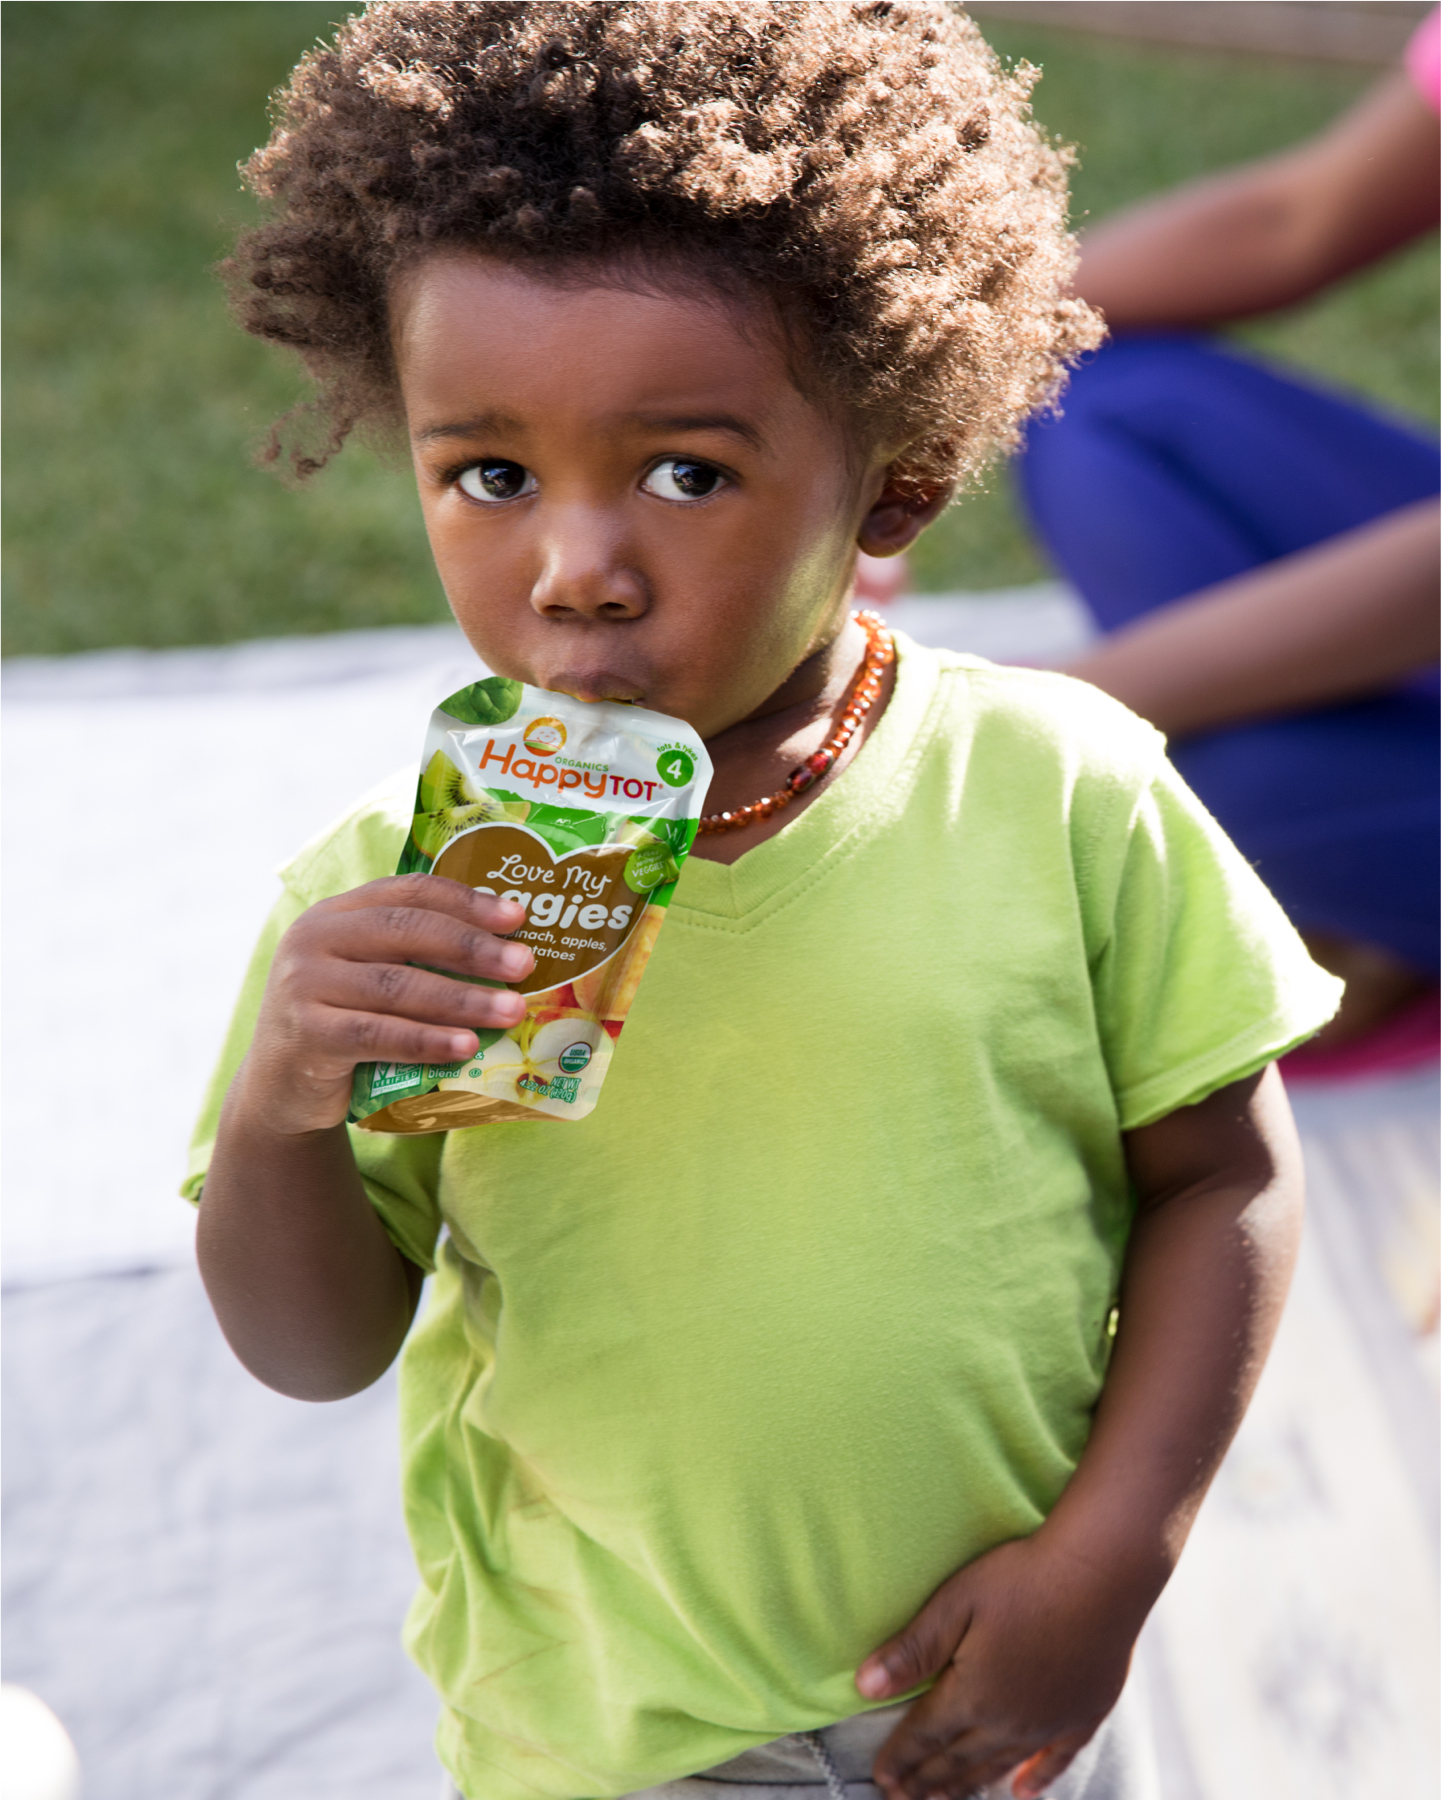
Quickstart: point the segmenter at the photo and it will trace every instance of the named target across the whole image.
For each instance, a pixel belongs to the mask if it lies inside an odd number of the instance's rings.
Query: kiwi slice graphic
[[[478,825],[496,822],[523,823],[531,808],[526,802],[503,802],[483,790],[479,790],[443,751],[437,750],[423,772],[419,784],[416,813],[412,825],[412,838],[421,852],[434,861],[446,844],[460,833]]]

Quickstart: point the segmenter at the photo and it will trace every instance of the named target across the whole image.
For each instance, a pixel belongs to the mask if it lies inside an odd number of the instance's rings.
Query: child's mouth
[[[567,694],[583,702],[610,702],[632,705],[643,704],[646,692],[640,683],[610,672],[586,672],[567,671],[558,672],[544,684],[554,691]]]

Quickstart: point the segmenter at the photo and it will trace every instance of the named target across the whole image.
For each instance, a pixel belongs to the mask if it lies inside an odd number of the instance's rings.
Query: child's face
[[[840,629],[850,593],[859,530],[885,499],[885,462],[849,449],[840,420],[796,390],[770,320],[700,298],[599,286],[558,286],[483,256],[449,252],[424,261],[398,284],[393,303],[395,353],[429,539],[450,604],[471,645],[496,672],[587,700],[626,699],[686,719],[709,737],[757,710],[798,665]]]

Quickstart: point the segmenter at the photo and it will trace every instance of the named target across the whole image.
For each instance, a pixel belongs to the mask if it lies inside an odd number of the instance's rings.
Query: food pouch
[[[511,936],[533,950],[535,970],[513,986],[528,998],[526,1015],[514,1028],[479,1030],[477,1054],[453,1065],[367,1064],[356,1068],[349,1118],[365,1130],[408,1135],[537,1118],[577,1120],[591,1113],[694,836],[712,771],[706,751],[694,731],[680,720],[621,703],[591,703],[492,676],[450,695],[431,716],[413,820],[397,873],[432,872],[524,905],[526,921]]]

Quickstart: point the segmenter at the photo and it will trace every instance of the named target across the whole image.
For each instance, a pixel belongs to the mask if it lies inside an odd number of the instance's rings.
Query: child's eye
[[[475,500],[491,503],[507,501],[535,491],[537,485],[534,475],[523,466],[513,461],[497,459],[474,464],[462,472],[456,480],[462,491]]]
[[[644,491],[671,500],[698,500],[712,495],[725,481],[723,473],[710,464],[686,458],[668,458],[657,464],[649,473],[641,485]]]

